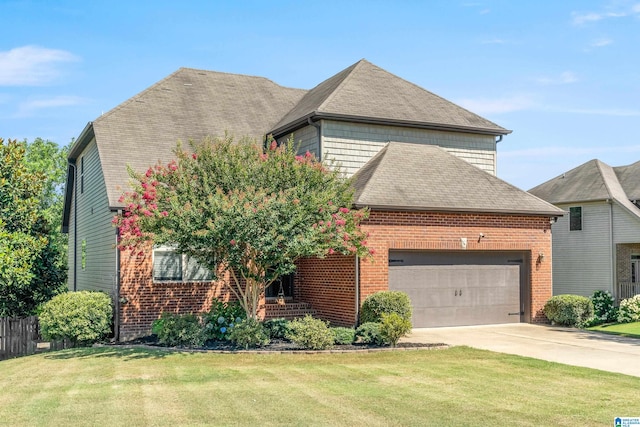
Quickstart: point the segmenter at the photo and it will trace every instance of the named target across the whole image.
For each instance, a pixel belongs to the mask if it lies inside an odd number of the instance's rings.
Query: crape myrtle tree
[[[143,173],[130,172],[134,182],[132,191],[125,193],[121,200],[127,208],[113,220],[120,232],[119,248],[139,251],[143,244],[169,245],[211,270],[215,279],[228,272],[231,279],[230,288],[250,318],[257,318],[258,305],[265,289],[280,277],[294,271],[296,261],[303,257],[323,257],[335,253],[366,256],[370,253],[366,246],[366,236],[359,224],[369,213],[365,210],[353,210],[353,189],[338,169],[318,161],[309,153],[297,155],[292,140],[279,146],[274,140],[268,141],[266,149],[247,138],[234,143],[231,137],[206,139],[198,143],[191,142],[189,152],[179,144],[175,152],[176,159],[166,164],[159,163]]]

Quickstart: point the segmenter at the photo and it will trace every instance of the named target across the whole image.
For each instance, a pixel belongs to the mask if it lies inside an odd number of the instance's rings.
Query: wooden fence
[[[33,354],[36,352],[39,339],[39,333],[38,318],[34,316],[23,318],[0,318],[0,360],[26,355]]]

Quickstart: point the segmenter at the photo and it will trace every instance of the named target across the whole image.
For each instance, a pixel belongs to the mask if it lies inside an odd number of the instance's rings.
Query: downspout
[[[610,205],[609,214],[609,225],[610,229],[609,238],[609,246],[610,258],[609,256],[610,263],[612,282],[612,289],[614,294],[614,298],[618,299],[618,288],[616,282],[616,263],[614,259],[615,255],[613,244],[614,239],[613,238],[614,231],[613,224],[613,200],[607,198],[606,202]]]
[[[114,338],[115,342],[119,342],[120,324],[120,283],[121,285],[120,275],[121,271],[120,266],[120,249],[118,248],[120,231],[119,227],[116,227],[116,243],[115,247],[116,253],[116,274],[115,281],[114,322]],[[118,216],[123,212],[118,209]]]
[[[77,169],[75,164],[68,161],[68,166],[73,168],[74,185],[73,188],[73,229],[73,292],[77,291],[77,195]]]
[[[360,267],[359,258],[357,254],[355,257],[355,315],[356,313],[355,320],[355,324],[356,328],[359,324],[360,296]]]
[[[318,156],[318,161],[322,161],[322,153],[321,132],[321,125],[315,122],[310,118],[312,117],[308,117],[307,121],[309,125],[313,126],[317,129],[318,139],[318,153],[317,158]]]

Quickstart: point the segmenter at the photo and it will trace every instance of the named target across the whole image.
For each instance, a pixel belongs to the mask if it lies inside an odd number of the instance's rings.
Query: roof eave
[[[566,212],[560,209],[551,211],[531,210],[510,210],[488,209],[450,207],[428,207],[406,206],[380,205],[365,204],[357,202],[353,204],[357,208],[368,208],[372,210],[389,211],[404,211],[427,212],[450,213],[471,213],[494,214],[514,216],[528,216],[555,217],[564,216]]]
[[[462,132],[498,136],[511,134],[513,131],[501,128],[493,128],[495,129],[469,126],[451,125],[434,123],[389,119],[383,119],[374,117],[362,116],[355,116],[339,114],[315,112],[307,114],[292,122],[268,132],[277,138],[295,131],[307,125],[309,119],[316,121],[324,119],[330,120],[383,125],[407,127],[434,130]]]

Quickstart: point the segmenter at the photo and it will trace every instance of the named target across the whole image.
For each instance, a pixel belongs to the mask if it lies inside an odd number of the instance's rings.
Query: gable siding
[[[613,292],[612,263],[610,236],[609,204],[603,202],[564,205],[557,205],[562,209],[568,211],[570,206],[582,206],[583,225],[581,231],[569,231],[569,214],[558,218],[558,222],[552,225],[553,240],[553,295],[566,294],[574,294],[590,297],[595,290],[608,290]]]
[[[615,203],[613,206],[614,230],[614,243],[640,243],[640,218],[634,216],[624,208]]]
[[[298,153],[303,154],[308,151],[313,154],[318,158],[319,154],[318,131],[314,126],[309,125],[298,130],[293,133],[293,139],[295,144],[299,144]],[[280,144],[287,141],[291,135],[287,135],[278,139],[278,143]]]
[[[341,122],[322,120],[322,141],[323,159],[332,159],[339,163],[348,176],[352,175],[385,146],[390,141],[436,145],[443,148],[452,154],[494,175],[496,174],[496,144],[493,136],[456,132],[449,132],[401,127]]]
[[[95,138],[77,159],[77,177],[74,197],[77,197],[77,218],[72,215],[70,226],[69,258],[70,278],[76,280],[76,290],[89,290],[104,291],[115,297],[116,269],[115,228],[110,224],[114,214],[109,210],[106,188],[98,151]],[[86,268],[82,268],[82,240],[86,241]],[[84,191],[80,192],[81,182],[81,158],[84,158]],[[69,286],[73,290],[73,283],[70,279]],[[76,276],[73,276],[74,263]],[[74,253],[74,244],[76,260],[73,259]],[[77,220],[77,231],[75,229]]]

